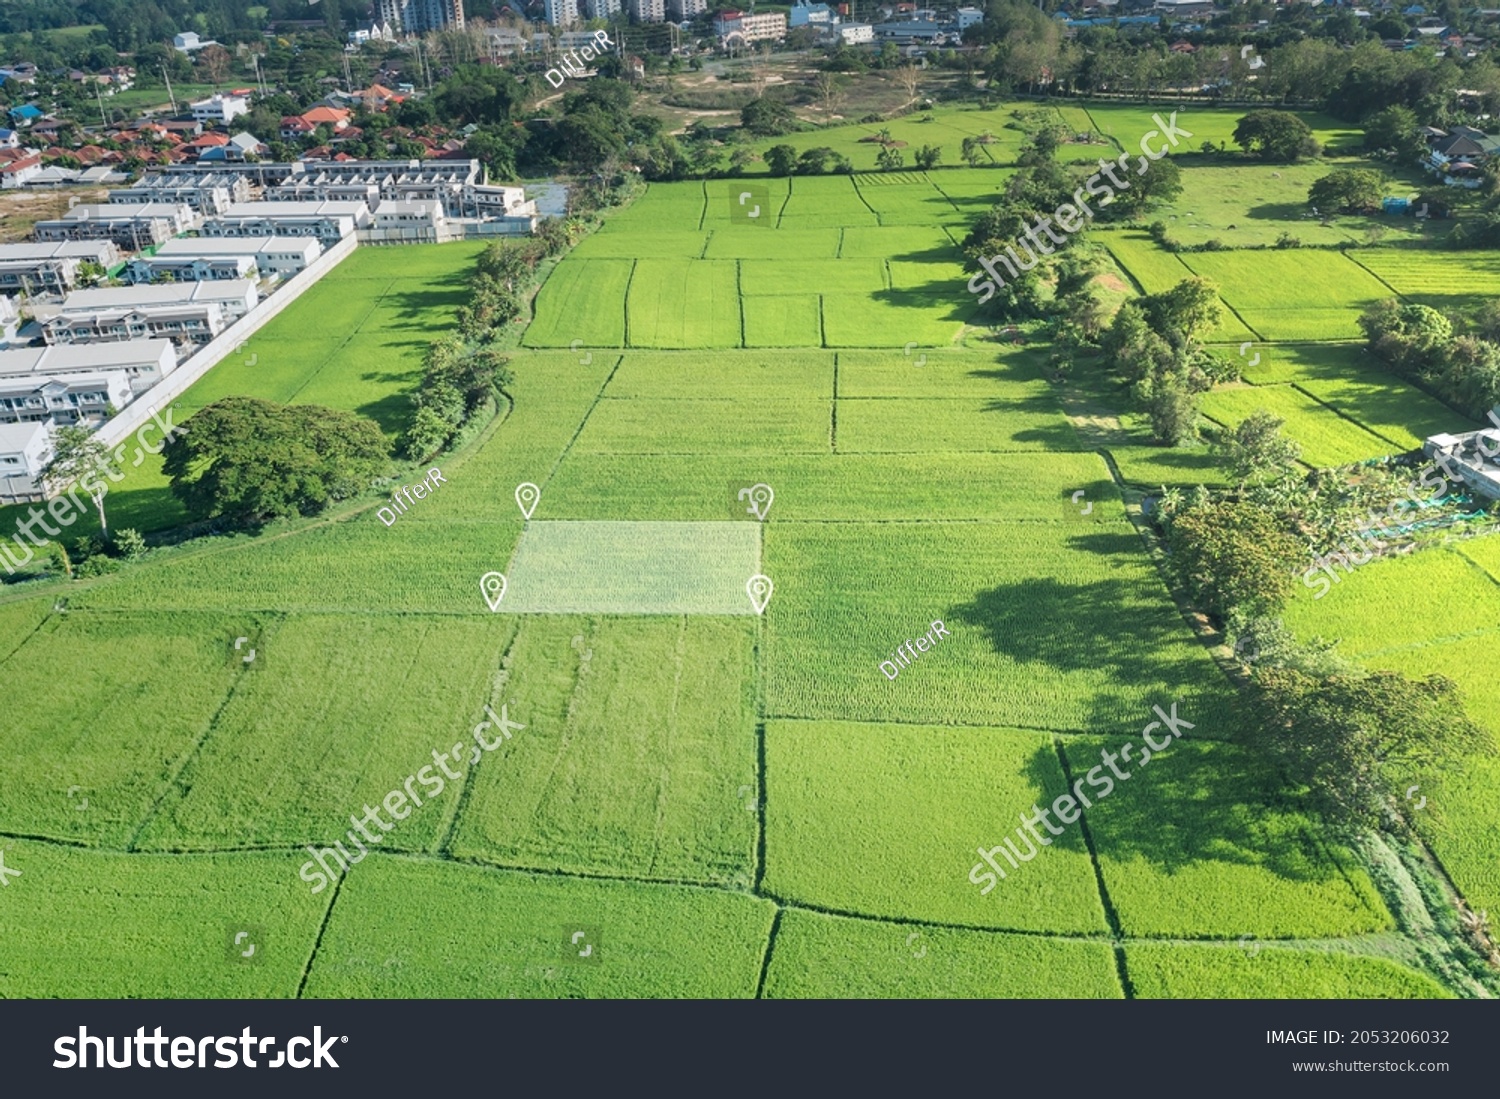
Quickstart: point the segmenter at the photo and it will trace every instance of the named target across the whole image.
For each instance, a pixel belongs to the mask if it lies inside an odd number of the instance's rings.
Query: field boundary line
[[[706,226],[706,219],[708,208],[708,202],[707,179],[705,176],[700,183],[700,194],[702,201],[698,230],[703,231]],[[648,182],[648,193],[650,186]]]
[[[775,909],[762,958],[754,999],[759,1000],[764,999],[764,990],[784,910],[782,906],[778,904]]]
[[[10,651],[0,658],[0,667],[2,667],[19,652],[54,618],[61,619],[65,618],[65,613],[61,613],[56,610],[56,602],[54,602],[54,610],[44,613],[42,618],[31,631],[14,646]]]
[[[791,911],[799,910],[824,915],[901,926],[917,926],[953,930],[1028,936],[1037,938],[1110,944],[1114,941],[1109,931],[1105,930],[1087,934],[1072,932],[1058,932],[968,924],[910,916],[877,915],[820,905],[812,902],[793,900],[774,894],[760,894],[762,898],[776,903],[778,907]]]
[[[1216,288],[1215,292],[1219,302],[1230,315],[1234,317],[1260,342],[1269,344],[1280,342],[1268,339],[1242,316],[1236,308],[1230,304]],[[1208,277],[1192,268],[1178,253],[1170,253],[1193,277],[1210,281]],[[1349,342],[1347,341],[1331,341],[1335,342]]]
[[[1098,850],[1087,817],[1087,809],[1081,809],[1079,813],[1080,831],[1088,852],[1091,866],[1094,872],[1098,894],[1105,920],[1110,929],[1117,977],[1120,983],[1122,994],[1125,999],[1134,999],[1133,986],[1129,978],[1124,952],[1122,947],[1123,931],[1118,912],[1110,896],[1098,855]],[[1076,789],[1075,780],[1062,744],[1054,737],[1051,745],[1062,769],[1067,789]]]
[[[630,272],[628,276],[625,291],[622,297],[622,312],[623,316],[622,333],[622,351],[631,347],[630,318],[630,296],[634,277],[639,261],[638,259],[632,259]]]
[[[1304,388],[1294,380],[1286,384],[1338,417],[1356,426],[1395,448],[1394,454],[1407,453],[1407,448],[1403,448],[1402,444],[1382,434],[1374,428],[1345,413],[1335,405],[1330,404]]]
[[[139,838],[154,818],[169,795],[176,791],[183,775],[188,768],[200,755],[203,746],[215,730],[223,714],[250,672],[237,669],[235,676],[219,705],[205,724],[203,729],[166,781],[162,790],[137,825],[123,849],[127,852],[134,852]],[[270,629],[263,631],[272,639],[285,617],[284,613],[276,612]]]
[[[327,906],[307,961],[305,965],[293,999],[301,1000],[321,945],[324,934],[331,919],[334,907],[341,893],[342,886],[347,877],[346,873],[336,876],[334,883],[334,889]]]
[[[1411,301],[1378,273],[1350,255],[1351,249],[1340,249],[1341,254],[1348,260],[1360,269],[1365,271],[1379,282],[1390,290],[1392,294],[1403,301]]]
[[[876,219],[876,227],[883,227],[884,225],[879,213],[868,201],[865,197],[860,187],[856,176],[850,175],[850,180],[852,188],[862,204],[866,207]]]
[[[678,618],[678,630],[673,652],[674,675],[672,693],[665,723],[665,741],[661,757],[663,761],[671,758],[671,750],[677,729],[680,696],[681,697],[685,642],[689,616],[681,614]],[[670,781],[670,769],[663,766],[659,773],[655,803],[651,855],[647,873],[655,874],[663,834]]]
[[[746,349],[748,345],[746,322],[746,296],[743,290],[742,260],[736,258],[735,263],[736,290],[739,321],[739,349]]]
[[[838,392],[839,378],[839,352],[835,350],[833,369],[833,394],[831,402],[830,441],[830,452],[835,455],[839,454],[837,440],[837,414],[840,397]]]
[[[384,300],[388,292],[395,284],[397,279],[393,277],[381,291],[365,314],[349,333],[317,367],[303,381],[289,396],[286,404],[294,403],[299,395],[317,378],[337,354],[349,345],[355,337],[363,332],[365,324]]]

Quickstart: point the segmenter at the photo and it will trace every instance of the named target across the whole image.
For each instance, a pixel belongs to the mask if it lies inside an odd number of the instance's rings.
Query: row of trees
[[[1471,319],[1456,322],[1429,306],[1390,299],[1373,304],[1359,319],[1371,351],[1397,372],[1422,383],[1474,420],[1484,421],[1488,412],[1500,403],[1500,302],[1490,301]]]

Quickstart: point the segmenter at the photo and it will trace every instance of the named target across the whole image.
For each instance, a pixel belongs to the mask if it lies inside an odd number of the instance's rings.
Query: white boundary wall
[[[282,283],[277,290],[190,357],[159,383],[140,395],[95,432],[95,437],[108,449],[112,449],[150,419],[153,412],[169,405],[210,369],[231,354],[240,345],[354,251],[359,244],[352,233],[327,250],[303,270]]]

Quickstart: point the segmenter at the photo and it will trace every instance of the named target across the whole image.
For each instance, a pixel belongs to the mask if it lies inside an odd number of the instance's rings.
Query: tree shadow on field
[[[1023,579],[984,590],[968,603],[950,607],[947,612],[957,623],[978,627],[997,653],[1009,658],[1023,672],[1028,667],[1067,674],[1093,673],[1094,683],[1086,729],[1111,730],[1143,713],[1143,690],[1155,693],[1167,704],[1173,699],[1206,707],[1222,706],[1230,696],[1212,663],[1194,654],[1194,642],[1161,585],[1145,574],[1068,583],[1052,575]],[[1139,537],[1131,530],[1095,529],[1068,538],[1068,546],[1104,556],[1140,561]],[[1068,572],[1088,563],[1075,557]]]
[[[399,291],[386,294],[379,302],[382,307],[393,307],[401,323],[392,327],[414,328],[439,334],[453,325],[453,312],[469,299],[461,280],[448,288],[429,286],[423,289]]]
[[[1330,883],[1344,875],[1328,843],[1318,836],[1314,819],[1283,791],[1281,780],[1252,753],[1233,745],[1192,741],[1210,715],[1178,704],[1177,718],[1197,725],[1142,765],[1146,717],[1115,734],[1099,738],[1071,738],[1063,746],[1070,776],[1094,804],[1082,811],[1101,857],[1122,862],[1140,859],[1169,874],[1206,862],[1258,867],[1289,881]],[[1103,751],[1114,753],[1116,768],[1129,779],[1116,778],[1100,756]],[[1164,726],[1150,733],[1158,744],[1170,738]],[[1113,790],[1101,798],[1104,775],[1113,779]],[[1118,755],[1125,744],[1134,744],[1128,761]],[[1038,760],[1037,773],[1045,773],[1045,761]],[[1170,715],[1171,703],[1161,706]]]
[[[1319,224],[1318,218],[1303,216],[1311,213],[1311,207],[1308,203],[1287,202],[1285,203],[1265,203],[1250,207],[1246,212],[1246,216],[1252,219],[1286,222],[1303,222],[1315,226]]]

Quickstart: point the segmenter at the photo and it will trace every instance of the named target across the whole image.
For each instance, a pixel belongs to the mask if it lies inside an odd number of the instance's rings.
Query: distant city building
[[[630,0],[630,14],[639,23],[655,23],[664,22],[666,18],[666,7],[665,0]]]
[[[547,24],[560,27],[572,25],[580,21],[580,10],[578,0],[544,0],[544,17]]]
[[[607,20],[620,14],[623,9],[622,0],[585,0],[585,9],[588,19],[594,19]]]
[[[841,23],[834,28],[843,44],[852,45],[871,43],[874,39],[874,32],[873,25],[868,23]]]
[[[773,41],[785,38],[788,26],[787,16],[783,13],[747,13],[736,10],[727,10],[719,13],[715,21],[715,33],[727,42],[732,38],[746,43],[758,41]]]
[[[788,15],[788,27],[794,28],[811,24],[825,26],[831,24],[833,17],[832,9],[825,3],[800,3],[793,6]]]
[[[684,22],[707,11],[707,0],[668,0],[668,11],[677,22]]]
[[[955,14],[956,22],[960,32],[970,26],[979,24],[984,21],[984,12],[978,8],[968,7],[960,7]]]
[[[420,34],[432,31],[447,30],[461,30],[465,27],[462,0],[378,0],[377,15],[380,24],[396,34]]]

